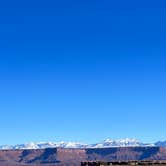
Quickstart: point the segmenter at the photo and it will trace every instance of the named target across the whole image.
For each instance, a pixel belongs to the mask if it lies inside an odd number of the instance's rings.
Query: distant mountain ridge
[[[166,147],[166,141],[159,141],[154,144],[157,146],[162,147]]]
[[[159,141],[155,143],[143,143],[136,139],[124,138],[126,139],[119,139],[115,140],[111,139],[107,139],[101,142],[93,144],[86,144],[75,142],[41,142],[35,143],[33,142],[25,144],[11,145],[4,145],[0,146],[1,151],[2,150],[5,150],[10,149],[8,150],[14,149],[12,150],[21,149],[38,149],[55,148],[76,148],[76,149],[101,148],[119,147],[156,147],[154,146],[162,147],[166,147],[166,141]]]

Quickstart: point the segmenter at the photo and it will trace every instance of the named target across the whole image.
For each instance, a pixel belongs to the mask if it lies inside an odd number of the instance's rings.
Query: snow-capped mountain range
[[[86,144],[74,142],[41,142],[35,143],[33,142],[25,144],[13,145],[6,145],[0,146],[1,151],[2,150],[9,149],[37,149],[54,148],[101,148],[118,147],[139,147],[156,146],[161,146],[166,147],[166,141],[153,143],[154,144],[148,143],[143,143],[137,140],[138,139],[132,139],[126,138],[124,139],[119,139],[115,140],[111,139],[107,139],[101,142],[94,144]]]

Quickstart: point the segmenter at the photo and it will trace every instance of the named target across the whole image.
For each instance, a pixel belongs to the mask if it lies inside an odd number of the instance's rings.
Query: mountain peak
[[[37,142],[39,143],[32,142],[24,144],[20,144],[16,145],[13,146],[9,145],[0,146],[0,149],[38,149],[55,148],[76,148],[81,149],[86,148],[84,149],[93,148],[101,148],[118,147],[142,147],[155,146],[166,147],[166,141],[160,142],[162,141],[159,141],[153,144],[149,143],[144,143],[138,140],[139,139],[131,138],[126,138],[122,139],[106,139],[103,141],[98,143],[92,144],[85,144],[77,142],[63,142],[65,141],[57,142]]]

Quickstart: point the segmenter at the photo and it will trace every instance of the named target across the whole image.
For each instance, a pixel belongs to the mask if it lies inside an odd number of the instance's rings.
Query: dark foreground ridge
[[[69,149],[57,148],[45,149],[23,150],[1,150],[0,153],[0,166],[81,166],[81,161],[83,165],[83,163],[88,161],[91,162],[93,161],[97,163],[97,161],[101,161],[106,163],[110,162],[125,161],[123,162],[134,161],[162,161],[166,160],[166,148],[158,147],[123,147],[121,148],[106,148],[84,149]]]
[[[154,166],[166,166],[166,161],[123,161],[111,162],[107,162],[97,161],[99,162],[95,161],[97,162],[93,161],[95,162],[81,162],[81,166],[113,166],[111,165],[120,166],[135,166],[139,165],[142,166],[140,165],[145,166],[151,165]]]

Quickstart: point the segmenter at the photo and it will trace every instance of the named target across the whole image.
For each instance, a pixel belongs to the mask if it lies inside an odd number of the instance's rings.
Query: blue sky
[[[158,140],[166,140],[165,126],[166,108],[166,31],[166,4],[164,0],[152,1],[154,0],[141,0],[137,1],[129,0],[118,0],[114,1],[110,0],[83,1],[67,0],[56,1],[50,0],[46,1],[31,0],[27,1],[10,1],[0,2],[0,113],[1,117],[0,124],[1,133],[0,144],[12,144],[33,141],[57,141],[62,140],[69,141],[96,142],[108,138],[117,138],[132,137],[151,142]]]

